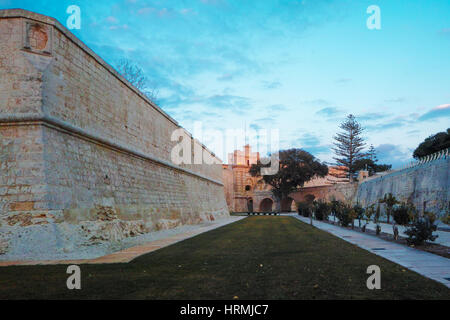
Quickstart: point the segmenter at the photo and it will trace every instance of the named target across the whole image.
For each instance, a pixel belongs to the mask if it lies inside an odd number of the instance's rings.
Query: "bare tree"
[[[344,132],[338,133],[334,136],[335,142],[334,141],[335,148],[332,148],[337,156],[334,158],[338,164],[342,165],[348,168],[348,173],[350,181],[352,181],[356,170],[355,165],[356,161],[364,158],[366,154],[362,152],[365,146],[364,140],[361,136],[363,129],[354,116],[350,114],[344,122],[340,124],[340,127]]]
[[[151,100],[154,102],[156,102],[159,91],[154,83],[151,83],[146,76],[142,68],[128,59],[121,59],[117,64],[116,68],[119,73],[133,85],[138,89]]]

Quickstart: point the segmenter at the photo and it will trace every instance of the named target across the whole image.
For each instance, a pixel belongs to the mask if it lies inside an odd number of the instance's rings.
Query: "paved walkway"
[[[207,226],[203,226],[191,231],[174,235],[170,237],[149,242],[143,244],[138,246],[132,247],[104,256],[92,259],[64,260],[18,261],[0,261],[0,266],[25,265],[43,265],[66,264],[90,264],[113,263],[127,263],[136,258],[144,254],[160,249],[203,233],[226,225],[240,220],[247,217],[241,217],[233,216],[229,218],[216,221],[218,222]]]
[[[314,220],[313,225],[318,228],[334,235],[342,239],[382,257],[403,266],[424,276],[442,283],[450,288],[450,259],[395,243],[383,240],[377,237],[326,223]],[[297,215],[290,215],[308,224],[310,224],[310,219]]]
[[[435,243],[450,247],[450,232],[438,230],[432,233],[439,236],[433,243]],[[387,233],[393,235],[393,228],[392,224],[384,223],[385,222],[380,222],[382,232]],[[409,237],[403,232],[408,228],[404,226],[398,225],[397,226],[399,230],[399,235],[406,238]],[[375,230],[377,225],[370,220],[366,228],[368,229]],[[338,219],[330,215],[328,220],[336,222],[338,221]],[[355,220],[355,226],[359,226],[358,220]],[[365,223],[362,219],[361,221],[361,227]]]

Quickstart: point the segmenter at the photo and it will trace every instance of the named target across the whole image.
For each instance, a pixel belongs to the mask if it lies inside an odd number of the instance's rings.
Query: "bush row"
[[[346,227],[350,226],[354,227],[355,220],[359,221],[359,227],[363,221],[362,231],[365,232],[367,224],[372,220],[376,225],[376,233],[380,235],[381,229],[380,223],[381,213],[380,204],[385,204],[386,210],[385,209],[388,223],[391,216],[395,222],[393,226],[394,238],[397,239],[398,235],[398,229],[397,225],[409,226],[405,232],[408,236],[407,240],[409,244],[419,245],[428,240],[433,241],[437,238],[432,234],[437,228],[435,224],[436,216],[430,212],[425,212],[421,216],[417,209],[410,203],[401,203],[391,194],[386,194],[383,198],[378,201],[378,204],[372,204],[364,208],[358,204],[354,205],[340,200],[332,200],[330,203],[323,200],[315,200],[310,198],[297,203],[298,213],[305,217],[311,217],[317,220],[327,220],[330,214],[336,218],[341,226]]]

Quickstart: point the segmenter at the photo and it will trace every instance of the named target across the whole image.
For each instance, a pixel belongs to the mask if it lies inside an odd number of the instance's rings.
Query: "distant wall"
[[[356,199],[364,206],[374,203],[379,199],[383,198],[385,194],[392,193],[395,197],[401,201],[410,201],[421,211],[425,210],[433,212],[441,216],[450,211],[449,205],[450,193],[450,178],[449,174],[450,168],[450,157],[443,158],[419,165],[414,167],[393,172],[380,177],[370,178],[359,185]]]
[[[305,197],[309,194],[313,194],[316,200],[320,199],[325,201],[338,200],[349,202],[351,202],[354,200],[358,187],[357,183],[340,183],[338,184],[321,186],[309,187],[302,188],[300,191],[295,192],[290,195],[296,202],[305,201]]]
[[[335,199],[360,204],[364,207],[374,203],[378,203],[379,199],[383,198],[385,194],[391,193],[400,201],[405,202],[410,201],[420,211],[427,210],[442,216],[450,211],[450,179],[449,175],[450,167],[450,157],[442,157],[442,158],[401,170],[395,171],[379,176],[370,177],[364,180],[360,183],[344,183],[328,186],[306,187],[290,195],[296,201],[304,201],[306,195],[310,194],[314,195],[316,199],[330,200]]]
[[[31,226],[54,223],[55,238],[66,232],[61,227],[62,223],[79,224],[86,221],[95,222],[97,234],[86,234],[95,240],[118,238],[180,225],[212,220],[229,215],[223,190],[221,161],[185,131],[190,142],[195,143],[215,164],[187,164],[177,165],[171,161],[171,152],[177,141],[171,141],[172,132],[180,127],[178,123],[130,84],[91,50],[53,18],[22,10],[0,10],[0,146],[0,227]],[[88,228],[79,232],[94,232]]]

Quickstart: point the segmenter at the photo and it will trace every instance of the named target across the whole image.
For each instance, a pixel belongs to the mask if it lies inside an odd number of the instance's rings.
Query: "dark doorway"
[[[247,202],[248,212],[253,212],[253,201],[252,199],[248,199]]]
[[[284,199],[281,202],[281,211],[284,212],[290,212],[292,211],[291,206],[292,208],[293,199],[289,197]]]
[[[269,198],[266,198],[262,200],[260,204],[260,211],[263,212],[272,212],[273,200]]]

